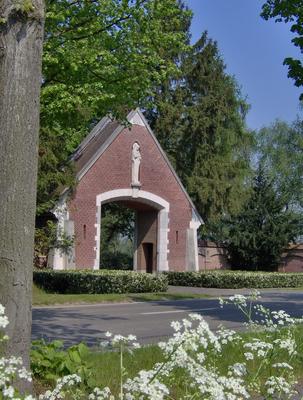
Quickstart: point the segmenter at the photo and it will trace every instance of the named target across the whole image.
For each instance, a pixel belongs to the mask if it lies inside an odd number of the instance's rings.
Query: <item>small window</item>
[[[176,231],[176,244],[178,244],[179,240],[179,233],[180,232]]]
[[[84,224],[83,227],[83,238],[85,241],[86,237],[86,224]]]

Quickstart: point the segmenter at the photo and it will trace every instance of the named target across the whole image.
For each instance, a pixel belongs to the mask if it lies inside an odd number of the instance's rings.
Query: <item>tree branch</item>
[[[105,26],[91,33],[79,36],[72,37],[66,38],[63,42],[63,43],[71,40],[73,41],[86,39],[94,35],[96,35],[106,31],[114,26],[131,18],[133,14],[131,12],[126,15],[121,16],[117,19],[113,20]],[[58,37],[76,29],[83,26],[93,20],[93,18],[90,18],[85,21],[73,26],[70,26],[65,29],[62,29],[58,31],[55,35],[51,36],[48,40],[53,38],[54,37]],[[148,1],[146,0],[140,0],[136,6],[136,7],[140,7],[145,3]],[[95,0],[91,0],[92,4]],[[77,2],[77,1],[73,3],[74,4],[78,3]]]

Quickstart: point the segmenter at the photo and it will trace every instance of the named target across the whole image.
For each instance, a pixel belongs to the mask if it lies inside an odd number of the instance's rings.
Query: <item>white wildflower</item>
[[[254,355],[250,352],[246,352],[245,354],[244,352],[244,356],[246,360],[253,360],[254,359]]]
[[[246,365],[243,363],[236,363],[232,365],[229,368],[230,373],[238,377],[240,377],[246,374],[247,372]]]
[[[296,343],[294,339],[290,337],[283,339],[278,339],[274,340],[274,344],[275,344],[281,349],[285,349],[288,353],[289,355],[296,354]]]
[[[11,386],[7,386],[9,387],[5,387],[2,392],[3,392],[3,396],[5,397],[12,398],[14,397],[14,392],[15,394],[14,388]]]
[[[176,332],[180,331],[182,326],[180,322],[178,321],[173,321],[171,322],[171,326]]]
[[[284,377],[270,376],[265,383],[265,385],[267,388],[267,392],[270,396],[275,394],[280,396],[283,394],[287,395],[287,398],[289,398],[297,393],[294,389],[294,384],[296,383],[295,381],[291,382],[287,381]]]
[[[271,366],[274,368],[282,368],[286,369],[293,370],[293,367],[289,364],[285,362],[279,362],[281,363],[276,363]]]

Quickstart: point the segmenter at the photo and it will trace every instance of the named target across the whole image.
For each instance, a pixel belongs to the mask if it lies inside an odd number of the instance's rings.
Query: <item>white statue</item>
[[[140,185],[139,178],[139,171],[141,160],[140,145],[136,142],[135,142],[132,147],[132,185]]]

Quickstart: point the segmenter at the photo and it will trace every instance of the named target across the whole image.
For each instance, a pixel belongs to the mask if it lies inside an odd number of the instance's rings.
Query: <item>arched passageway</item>
[[[96,241],[96,257],[94,269],[99,269],[102,258],[101,246],[102,230],[102,206],[109,203],[115,203],[135,211],[134,232],[133,265],[133,270],[152,273],[159,271],[164,271],[168,269],[167,256],[168,250],[167,246],[168,242],[168,223],[169,203],[160,197],[148,192],[140,191],[139,192],[135,189],[121,189],[103,193],[98,195],[96,200],[97,208]]]

